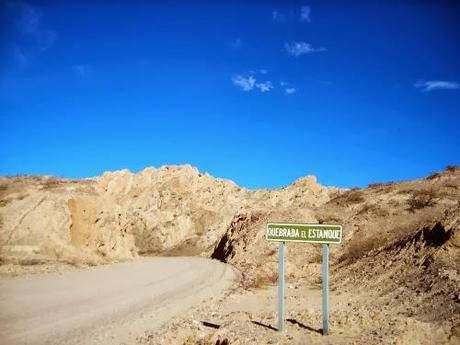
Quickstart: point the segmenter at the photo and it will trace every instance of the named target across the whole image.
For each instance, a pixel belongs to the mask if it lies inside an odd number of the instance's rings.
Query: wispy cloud
[[[257,74],[262,74],[264,75],[268,73],[268,70],[263,68],[256,70],[250,70],[248,73],[252,75]]]
[[[311,7],[306,5],[300,7],[300,16],[298,11],[291,10],[287,11],[280,11],[276,9],[272,11],[272,20],[276,22],[283,23],[298,21],[299,20],[305,22],[310,22],[311,20],[310,16],[311,14]]]
[[[17,47],[14,47],[12,52],[14,61],[21,67],[23,67],[27,65],[28,63],[28,58],[21,48]]]
[[[244,91],[250,91],[254,89],[256,83],[256,79],[252,76],[251,76],[236,75],[232,77],[232,82],[239,87]]]
[[[8,2],[7,7],[8,15],[12,20],[15,25],[18,34],[27,40],[22,40],[22,44],[16,44],[13,49],[12,54],[15,61],[21,66],[25,66],[32,56],[47,50],[55,43],[57,36],[56,31],[43,28],[42,21],[42,12],[38,7],[30,5],[26,3],[16,2]]]
[[[260,91],[264,93],[264,92],[268,92],[272,90],[273,88],[272,83],[269,81],[265,81],[267,82],[256,83],[255,85]]]
[[[9,6],[13,8],[17,7],[20,11],[19,18],[17,24],[21,30],[21,31],[25,33],[34,34],[39,31],[41,17],[41,13],[38,9],[27,4],[21,3],[10,3]]]
[[[11,3],[10,6],[11,8],[19,10],[19,17],[17,21],[18,28],[23,35],[26,35],[34,39],[40,50],[46,50],[53,45],[56,39],[56,32],[53,30],[49,30],[42,27],[42,12],[36,7],[29,5],[25,3]]]
[[[315,48],[308,43],[304,42],[289,42],[285,44],[285,48],[290,55],[298,57],[299,56],[313,53],[326,51],[326,48],[321,47],[317,48]]]
[[[460,87],[460,83],[456,82],[449,81],[433,80],[431,81],[419,81],[414,84],[414,87],[421,89],[423,91],[444,90],[450,90],[459,89]]]
[[[292,87],[287,87],[289,88],[285,88],[285,95],[291,95],[295,93],[296,93],[297,90],[296,89]]]
[[[310,16],[311,12],[311,8],[308,6],[303,6],[301,7],[300,16],[300,20],[303,21],[307,22],[311,22]]]
[[[284,22],[288,21],[288,15],[286,15],[282,13],[277,10],[273,10],[272,13],[272,17],[273,21],[278,22]]]
[[[91,66],[87,64],[78,64],[71,67],[76,76],[82,79],[85,79],[89,77],[91,69]]]
[[[259,91],[263,93],[271,91],[273,88],[271,81],[257,81],[255,76],[251,73],[248,75],[237,74],[232,77],[232,82],[244,91],[248,92],[254,90],[258,89]]]

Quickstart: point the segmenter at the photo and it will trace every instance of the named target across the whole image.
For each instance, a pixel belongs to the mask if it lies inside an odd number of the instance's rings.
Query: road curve
[[[137,337],[147,330],[154,330],[174,316],[184,312],[192,306],[207,298],[218,295],[231,286],[235,275],[231,267],[217,261],[202,258],[182,257],[169,257],[167,258],[143,258],[132,262],[98,267],[85,270],[67,272],[62,274],[50,274],[0,280],[0,344],[6,345],[13,344],[134,344]]]

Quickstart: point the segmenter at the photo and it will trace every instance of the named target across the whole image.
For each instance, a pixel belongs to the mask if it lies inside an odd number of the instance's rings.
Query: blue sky
[[[394,3],[390,1],[317,2],[198,2],[193,5],[187,2],[107,1],[47,1],[11,2],[0,4],[0,175],[31,174],[50,174],[77,178],[97,175],[106,170],[129,169],[135,172],[149,166],[189,163],[217,177],[229,178],[247,188],[285,186],[302,175],[315,174],[322,184],[350,187],[385,181],[418,178],[460,161],[460,6],[448,2],[406,1]]]

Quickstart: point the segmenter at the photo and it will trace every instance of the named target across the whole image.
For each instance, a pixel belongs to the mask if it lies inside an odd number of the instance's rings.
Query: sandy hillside
[[[226,341],[230,344],[248,344],[255,343],[280,344],[460,344],[460,169],[452,167],[444,171],[416,181],[372,185],[368,188],[337,192],[329,201],[310,210],[311,221],[344,224],[344,245],[332,246],[331,271],[331,334],[326,337],[321,336],[320,275],[320,246],[289,243],[287,249],[287,332],[280,334],[276,330],[276,246],[263,239],[265,223],[272,220],[299,221],[295,210],[265,210],[237,215],[212,255],[235,266],[242,272],[241,288],[222,299],[210,302],[192,310],[186,317],[179,318],[160,332],[145,335],[139,342],[156,345],[158,336],[162,336],[165,344],[172,342],[187,344],[218,344]]]
[[[310,219],[310,209],[328,201],[337,188],[326,188],[319,185],[313,176],[304,178],[287,188],[280,190],[247,190],[239,187],[229,180],[217,179],[190,166],[166,166],[159,169],[148,168],[137,174],[125,170],[106,173],[98,177],[82,180],[70,180],[53,177],[21,176],[0,178],[0,257],[3,274],[17,274],[26,271],[65,269],[65,265],[92,265],[127,260],[142,254],[181,255],[211,255],[216,245],[234,221],[236,215],[271,209],[299,209],[302,219]]]
[[[273,190],[246,190],[227,180],[217,179],[188,165],[147,169],[137,174],[126,171],[107,173],[99,177],[83,180],[68,180],[51,177],[20,176],[0,179],[0,254],[2,275],[11,275],[128,260],[139,255],[194,255],[207,256],[232,264],[241,274],[239,288],[224,298],[204,304],[168,325],[159,333],[145,334],[138,342],[153,344],[220,344],[224,341],[235,344],[272,343],[302,344],[305,338],[311,343],[455,344],[460,342],[460,168],[452,167],[423,179],[406,182],[375,184],[363,189],[346,190],[318,185],[314,176],[302,178],[284,188]],[[264,240],[265,225],[268,221],[337,223],[344,226],[344,242],[331,248],[331,287],[332,291],[331,336],[320,336],[320,306],[314,302],[320,284],[320,246],[289,243],[287,251],[288,306],[291,331],[284,334],[275,333],[275,297],[277,246]],[[206,326],[201,322],[207,320],[217,327]]]

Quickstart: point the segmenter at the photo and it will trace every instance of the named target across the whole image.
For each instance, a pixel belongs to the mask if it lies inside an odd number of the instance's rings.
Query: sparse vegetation
[[[390,182],[382,183],[372,183],[368,185],[368,188],[374,189],[383,187],[390,186],[395,184],[395,182],[391,181]]]
[[[432,180],[437,178],[441,176],[441,174],[436,172],[437,173],[433,173],[426,177],[426,180]]]
[[[319,216],[318,218],[318,222],[319,224],[334,223],[339,223],[343,220],[340,217],[334,214],[330,214],[328,213],[329,214],[324,214]]]
[[[411,212],[422,209],[426,207],[430,207],[436,205],[437,201],[435,200],[436,198],[436,193],[431,189],[429,190],[421,190],[413,191],[412,194],[412,198],[411,198],[407,201],[408,205],[408,206],[407,210]]]
[[[388,216],[389,213],[376,204],[371,204],[367,203],[358,211],[357,215],[362,215],[367,214],[382,217]]]
[[[460,166],[458,165],[448,165],[445,170],[449,172],[455,172],[459,170],[460,170]]]
[[[46,190],[54,189],[54,188],[58,187],[64,183],[64,182],[56,178],[52,177],[47,179],[42,183],[42,188]]]
[[[364,199],[362,190],[356,188],[339,195],[330,200],[329,203],[334,204],[341,206],[347,206],[363,202],[366,199]]]

